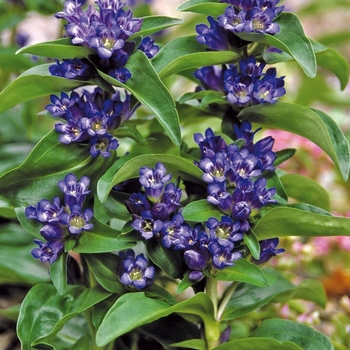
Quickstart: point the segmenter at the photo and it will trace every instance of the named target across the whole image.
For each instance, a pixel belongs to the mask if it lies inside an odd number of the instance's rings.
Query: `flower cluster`
[[[284,77],[276,77],[276,68],[270,68],[263,72],[266,63],[257,63],[255,57],[252,56],[240,61],[238,65],[225,65],[221,68],[216,66],[211,66],[200,68],[195,73],[195,77],[202,83],[202,89],[213,89],[224,93],[228,102],[239,107],[243,107],[263,103],[268,103],[272,104],[276,102],[279,97],[283,96],[286,92],[284,85]]]
[[[90,179],[85,175],[78,182],[76,176],[71,173],[65,176],[64,180],[58,182],[58,187],[64,194],[64,205],[61,205],[60,197],[55,197],[52,203],[45,199],[40,200],[35,206],[26,206],[25,213],[28,219],[34,219],[41,223],[43,226],[40,232],[46,242],[35,240],[33,241],[40,246],[32,250],[33,257],[38,258],[43,262],[49,261],[51,264],[55,261],[64,248],[64,243],[67,237],[72,237],[77,238],[79,234],[86,230],[90,230],[93,226],[89,221],[93,215],[93,211],[88,208],[84,210],[82,208],[86,197],[89,193],[88,187],[90,183]]]
[[[266,189],[267,180],[261,176],[265,170],[274,171],[275,169],[273,165],[276,155],[272,150],[274,142],[273,137],[266,137],[255,143],[253,141],[256,131],[252,132],[252,125],[247,121],[243,121],[240,126],[234,125],[234,130],[238,140],[243,141],[243,146],[238,146],[238,143],[231,143],[229,146],[221,136],[216,136],[211,129],[207,129],[204,136],[198,133],[194,135],[194,139],[199,146],[201,151],[201,160],[195,164],[204,172],[202,177],[204,181],[208,183],[207,191],[209,195],[207,200],[215,205],[224,213],[241,222],[242,227],[245,232],[249,230],[249,224],[248,220],[251,215],[254,216],[265,204],[275,202],[272,198],[276,192],[275,188]]]
[[[133,217],[133,221],[132,225],[135,230],[141,233],[142,237],[147,240],[155,236],[159,237],[164,235],[164,243],[168,240],[167,236],[174,233],[175,227],[178,225],[180,213],[177,217],[175,214],[180,205],[180,200],[183,192],[173,183],[167,183],[172,179],[172,174],[166,174],[166,169],[162,163],[157,163],[155,170],[145,166],[140,169],[140,176],[139,180],[145,191],[132,194],[129,199],[125,201],[126,206]]]
[[[144,255],[140,254],[135,257],[135,254],[133,250],[129,249],[124,253],[120,253],[121,260],[117,268],[120,280],[123,284],[133,287],[137,289],[142,289],[152,284],[154,278],[155,270],[154,266],[148,266],[148,262]]]
[[[134,18],[130,10],[125,11],[123,8],[125,4],[118,0],[102,0],[96,1],[98,9],[91,5],[83,12],[80,3],[74,0],[67,0],[65,4],[63,11],[57,13],[55,17],[67,20],[66,29],[67,33],[72,39],[72,43],[76,45],[81,45],[93,49],[97,54],[91,59],[97,67],[116,79],[124,83],[131,78],[131,74],[125,66],[130,55],[134,52],[136,43],[128,39],[141,29],[142,19]],[[95,70],[92,68],[86,68],[90,66],[89,62],[76,59],[67,61],[65,59],[61,65],[57,60],[57,67],[52,66],[51,71],[52,74],[69,78],[76,76],[82,79],[89,79],[90,75]],[[147,40],[138,48],[144,51],[144,45],[146,45],[150,57],[158,52],[158,47],[151,43]],[[149,49],[151,44],[152,50]]]
[[[208,19],[210,27],[204,24],[197,25],[196,30],[198,34],[197,41],[208,46],[214,50],[228,50],[237,45],[237,39],[234,34],[244,32],[248,33],[275,34],[280,32],[280,26],[273,21],[278,17],[283,10],[284,6],[276,7],[280,0],[251,0],[247,1],[239,0],[222,0],[221,2],[231,4],[226,9],[224,14],[220,15],[216,21],[213,17],[209,16]]]
[[[109,98],[104,99],[103,92],[100,88],[96,88],[91,92],[84,90],[81,95],[74,91],[69,96],[63,92],[60,98],[51,94],[51,103],[45,107],[53,116],[63,119],[66,123],[59,122],[55,126],[56,131],[61,134],[58,141],[65,144],[89,142],[90,146],[90,154],[94,157],[100,154],[104,157],[109,157],[112,150],[117,149],[119,145],[118,141],[112,134],[122,123],[129,119],[134,111],[130,109],[130,96],[126,91],[124,101],[121,100],[121,95],[118,90]]]

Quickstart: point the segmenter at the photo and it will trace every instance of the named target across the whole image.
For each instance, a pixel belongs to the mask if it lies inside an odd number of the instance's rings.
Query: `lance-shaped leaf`
[[[235,265],[230,267],[226,267],[223,269],[218,271],[214,278],[221,281],[242,282],[255,285],[259,287],[263,287],[267,285],[267,280],[266,280],[264,272],[257,266],[248,262],[248,261],[242,258],[235,261]]]
[[[67,321],[108,297],[111,294],[98,288],[92,289],[87,289],[82,286],[68,286],[67,291],[62,295],[58,295],[54,286],[49,284],[38,284],[29,291],[22,304],[18,321],[18,336],[21,342],[23,350],[31,350],[33,345],[43,343],[50,344],[56,335],[62,328]]]
[[[153,16],[148,16],[142,17],[142,25],[140,31],[136,32],[133,36],[130,37],[131,40],[135,37],[142,35],[143,36],[151,35],[152,34],[173,26],[178,25],[183,23],[183,19],[175,18],[164,16],[155,15]]]
[[[279,177],[289,197],[291,197],[303,203],[306,203],[322,208],[327,211],[330,211],[330,200],[328,192],[320,185],[315,181],[305,176],[297,174],[288,174],[281,177]]]
[[[58,142],[58,135],[55,131],[51,131],[37,144],[24,162],[18,167],[4,174],[0,178],[0,189],[2,196],[10,200],[17,206],[35,205],[43,198],[50,200],[62,194],[57,185],[58,181],[63,180],[67,174],[73,173],[79,178],[84,175],[89,176],[93,183],[95,179],[107,169],[113,161],[113,157],[107,158],[100,157],[92,158],[89,152],[89,147],[74,143],[68,145]]]
[[[317,145],[325,151],[333,161],[336,166],[345,180],[348,178],[349,174],[350,155],[349,148],[349,144],[342,131],[330,116],[322,112],[315,109],[310,109],[301,105],[279,102],[273,105],[261,104],[245,108],[237,115],[241,119],[246,119],[264,126],[268,128],[285,130],[299,135],[308,139]]]
[[[219,3],[220,0],[215,1],[211,0],[191,0],[184,3],[182,3],[177,9],[178,11],[191,12],[204,14],[212,16],[217,16],[222,15],[225,11],[226,7],[230,6],[226,2],[225,4],[221,3]]]
[[[173,180],[179,176],[183,179],[197,182],[201,180],[202,171],[191,162],[183,158],[177,156],[165,154],[148,154],[146,155],[141,155],[134,157],[130,156],[124,157],[117,161],[99,180],[97,189],[99,198],[101,202],[105,201],[111,189],[117,184],[121,183],[126,180],[139,177],[139,169],[144,166],[154,168],[157,162],[161,162],[167,170],[167,173],[171,173],[173,176]]]
[[[281,29],[280,32],[274,35],[255,33],[234,33],[239,37],[244,40],[261,43],[266,45],[275,47],[280,49],[291,55],[304,71],[307,76],[314,77],[316,74],[316,67],[317,69],[316,59],[312,44],[305,34],[299,19],[294,13],[282,13],[275,22],[279,24]]]
[[[114,339],[143,325],[148,324],[161,318],[169,315],[173,313],[179,313],[196,315],[203,319],[205,326],[209,328],[217,323],[213,316],[213,305],[211,300],[205,293],[199,293],[187,300],[176,304],[172,306],[165,301],[146,297],[143,292],[123,294],[108,311],[97,332],[96,339],[97,346],[104,346]]]
[[[57,291],[60,295],[63,295],[67,290],[68,283],[67,280],[67,264],[68,254],[64,252],[60,254],[53,264],[50,264],[50,275],[53,283]]]
[[[276,237],[297,236],[315,237],[320,236],[340,236],[338,235],[350,236],[350,218],[325,215],[289,207],[278,207],[270,210],[258,221],[254,227],[254,232],[259,240]]]
[[[212,350],[230,350],[234,349],[245,350],[257,349],[262,350],[301,350],[303,349],[296,344],[291,342],[280,342],[274,339],[262,337],[256,337],[252,338],[240,339],[228,342],[220,345]]]
[[[232,51],[207,51],[207,47],[198,43],[195,39],[195,36],[187,36],[174,39],[164,46],[153,59],[153,65],[159,75],[162,79],[176,73],[186,70],[198,68],[203,66],[207,66],[238,61],[241,57],[241,55]]]
[[[110,84],[124,88],[133,94],[143,105],[147,107],[153,112],[157,119],[164,129],[169,137],[175,145],[179,145],[181,141],[181,136],[179,120],[174,100],[165,86],[162,82],[148,59],[143,52],[137,50],[134,54],[129,57],[126,67],[131,73],[132,77],[124,84],[104,73],[99,71],[100,76]]]
[[[201,200],[195,201],[186,205],[182,212],[183,217],[186,221],[197,222],[203,222],[207,221],[211,216],[219,220],[225,215],[225,214],[219,210],[216,206],[210,203],[205,199]]]
[[[68,79],[60,77],[51,76],[48,69],[51,64],[43,64],[29,69],[23,73],[6,87],[0,94],[0,113],[23,102],[51,94],[57,94],[63,91],[69,91],[87,83],[81,81]]]
[[[17,51],[16,54],[25,53],[41,56],[50,57],[52,58],[63,59],[84,58],[91,54],[95,52],[93,49],[82,46],[76,45],[71,44],[71,38],[62,38],[56,40],[29,45],[22,48]]]
[[[109,226],[104,224],[94,218],[88,222],[90,222],[94,225],[92,229],[87,231],[83,231],[80,235],[78,240],[73,250],[79,253],[103,253],[127,249],[132,247],[136,244],[119,240],[118,237],[120,235],[120,231],[115,230]]]
[[[276,319],[270,319],[262,322],[262,324],[252,333],[251,337],[266,337],[275,339],[282,342],[287,341],[292,342],[298,345],[303,349],[314,350],[335,350],[329,339],[323,334],[308,326],[298,322],[288,320]]]
[[[325,306],[327,299],[322,285],[319,281],[306,280],[302,281],[299,285],[295,286],[290,281],[277,271],[270,269],[263,269],[268,282],[268,286],[262,288],[252,284],[243,283],[238,286],[235,292],[226,306],[222,316],[222,320],[231,320],[235,318],[240,317],[248,313],[273,301],[280,302],[284,302],[290,299],[302,299],[312,301],[323,307]]]

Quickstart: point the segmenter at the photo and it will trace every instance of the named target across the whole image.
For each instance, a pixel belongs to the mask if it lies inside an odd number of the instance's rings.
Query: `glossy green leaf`
[[[218,271],[214,278],[218,280],[225,281],[236,282],[242,282],[255,285],[259,287],[263,287],[267,285],[267,280],[266,280],[264,272],[257,266],[248,262],[248,261],[242,258],[236,261],[234,266],[228,267]]]
[[[257,260],[259,260],[260,256],[260,247],[259,242],[253,231],[249,230],[246,234],[245,233],[243,238],[244,242],[249,250],[249,251],[253,257]]]
[[[216,17],[217,16],[224,14],[225,10],[229,5],[230,4],[224,3],[226,4],[219,3],[219,0],[218,1],[208,0],[191,0],[184,3],[182,3],[177,9],[178,11],[191,12],[204,14]]]
[[[154,239],[149,239],[146,243],[148,257],[152,260],[153,264],[157,265],[160,269],[173,278],[181,278],[183,274],[182,271],[182,266],[181,257],[179,251],[171,249],[165,248],[161,243]]]
[[[302,349],[313,350],[335,350],[329,339],[325,335],[306,325],[298,322],[280,319],[270,319],[262,322],[262,324],[252,333],[251,337],[266,337],[275,339],[279,341],[289,341],[299,345]]]
[[[33,349],[31,345],[43,343],[50,344],[57,334],[68,320],[108,297],[111,293],[97,289],[87,289],[82,286],[68,286],[66,292],[62,295],[58,295],[54,286],[49,284],[38,284],[29,291],[22,304],[18,321],[18,336],[21,341],[23,350]]]
[[[195,36],[186,36],[177,38],[171,41],[164,46],[153,59],[154,68],[162,79],[176,73],[186,70],[199,68],[199,67],[238,61],[242,56],[232,51],[207,51],[205,45],[201,45],[195,40]]]
[[[294,343],[290,342],[280,342],[274,339],[267,338],[261,337],[255,337],[253,338],[240,339],[233,341],[228,342],[214,348],[213,350],[233,350],[231,349],[248,350],[256,349],[263,350],[306,350],[300,347]]]
[[[296,199],[301,202],[310,204],[322,208],[327,211],[330,211],[330,200],[328,192],[320,185],[315,181],[305,176],[297,174],[288,174],[281,177],[279,177],[289,197]]]
[[[262,104],[245,108],[237,115],[241,119],[246,119],[264,126],[268,128],[285,130],[297,134],[306,138],[315,143],[329,155],[345,180],[349,177],[349,159],[350,155],[349,148],[349,143],[340,129],[333,119],[323,112],[294,104],[279,102],[272,105]]]
[[[196,315],[202,318],[208,328],[216,322],[213,316],[213,304],[209,297],[203,293],[199,293],[192,297],[184,301],[171,306],[162,300],[147,298],[144,293],[139,292],[125,294],[120,297],[112,307],[108,311],[97,332],[96,339],[97,346],[104,346],[114,339],[124,334],[145,324],[147,324],[174,313],[179,313]]]
[[[33,245],[33,237],[27,234],[26,230],[20,225],[16,222],[11,221],[9,222],[5,222],[0,225],[0,246],[2,247],[7,246],[11,246],[16,247],[25,246],[29,244]]]
[[[221,221],[221,217],[225,215],[224,213],[219,210],[216,206],[210,203],[205,199],[201,200],[198,200],[190,203],[185,206],[182,212],[183,218],[184,216],[185,221],[196,222],[206,222],[211,216]]]
[[[152,138],[146,138],[142,136],[136,127],[130,124],[126,124],[119,127],[115,133],[118,139],[121,137],[127,137],[132,139],[141,145],[146,145],[154,141],[156,139]]]
[[[69,91],[87,83],[81,81],[68,79],[60,77],[51,76],[48,69],[51,64],[43,64],[29,69],[23,73],[6,87],[0,94],[0,114],[10,108],[15,106],[20,103],[33,99],[51,94],[59,94],[63,91]]]
[[[23,71],[23,70],[31,68],[34,66],[34,62],[28,57],[22,56],[15,56],[16,48],[12,47],[4,47],[0,46],[0,64],[2,71],[17,72]]]
[[[116,86],[122,87],[131,92],[143,105],[147,107],[153,112],[157,119],[164,129],[169,137],[175,145],[179,145],[181,141],[181,135],[178,115],[175,106],[175,101],[165,86],[159,78],[149,60],[144,53],[139,50],[129,57],[126,67],[131,73],[132,77],[124,84],[99,70],[99,75],[109,83]]]
[[[173,176],[173,182],[179,175],[182,179],[197,182],[201,179],[202,171],[190,161],[177,156],[166,154],[145,154],[134,157],[132,155],[121,158],[102,176],[98,183],[97,189],[99,198],[101,202],[104,202],[112,188],[117,184],[121,183],[126,180],[139,177],[139,169],[144,166],[154,168],[157,162],[161,162],[167,168],[167,173],[171,173]]]
[[[303,282],[295,287],[287,278],[278,272],[270,269],[265,269],[263,270],[268,281],[268,286],[262,288],[254,285],[243,283],[239,285],[226,307],[223,313],[222,320],[230,320],[244,315],[273,301],[285,301],[289,298],[300,298],[312,301],[323,306],[325,305],[325,296],[323,288],[320,283],[312,283],[308,284]]]
[[[191,286],[196,283],[196,282],[189,279],[189,271],[187,271],[184,275],[181,281],[177,287],[176,291],[178,292],[176,293],[181,293],[183,292]]]
[[[67,278],[67,262],[68,254],[66,253],[61,253],[58,257],[53,264],[50,264],[50,275],[53,283],[57,291],[60,295],[63,295],[67,290],[68,283]]]
[[[188,340],[172,344],[172,347],[184,348],[189,349],[201,350],[205,350],[207,349],[206,344],[204,339],[190,339],[192,340]]]
[[[275,22],[279,24],[281,29],[280,32],[274,35],[254,33],[234,33],[239,37],[244,40],[260,43],[278,48],[286,52],[292,56],[308,76],[313,77],[316,75],[316,69],[317,67],[315,54],[310,40],[306,37],[301,23],[298,17],[292,13],[282,13]]]
[[[63,38],[47,42],[43,42],[26,46],[20,49],[15,53],[19,54],[21,53],[25,53],[42,56],[59,59],[63,59],[84,58],[89,55],[95,52],[93,49],[89,48],[79,45],[73,45],[71,42],[71,38]]]
[[[128,242],[125,242],[118,239],[120,232],[111,228],[110,226],[103,224],[94,218],[89,222],[93,223],[94,227],[90,230],[82,232],[79,237],[78,241],[73,250],[79,253],[103,253],[122,250],[131,248],[136,244]]]
[[[276,158],[274,162],[274,166],[276,167],[289,159],[295,154],[296,150],[294,149],[285,149],[275,152],[276,154]]]
[[[57,185],[58,181],[63,180],[67,174],[73,173],[79,178],[84,175],[89,176],[93,185],[97,176],[102,173],[108,168],[113,160],[113,157],[107,158],[100,157],[92,158],[89,152],[89,147],[78,144],[72,144],[66,145],[58,142],[58,135],[54,130],[47,135],[37,144],[24,162],[18,167],[4,174],[0,178],[0,191],[4,197],[14,202],[13,204],[17,206],[21,205],[25,206],[30,205],[34,205],[43,198],[50,200],[62,194]]]
[[[131,40],[135,37],[140,35],[145,36],[147,36],[173,26],[182,24],[183,23],[183,19],[168,17],[166,16],[155,15],[151,16],[148,16],[142,17],[142,25],[140,31],[137,32],[130,38]]]
[[[36,246],[34,243],[21,246],[0,245],[0,257],[1,255],[0,264],[0,284],[17,284],[21,285],[25,284],[32,285],[39,283],[50,282],[50,278],[48,274],[47,267],[42,264],[37,260],[32,257],[31,252]]]
[[[84,254],[83,257],[86,261],[89,267],[95,278],[101,286],[110,292],[120,294],[124,291],[124,286],[119,282],[119,278],[117,274],[117,267],[119,263],[120,259],[116,254],[108,253],[102,253],[100,254]]]
[[[254,227],[254,232],[259,240],[276,237],[297,236],[315,237],[320,236],[334,236],[343,235],[350,236],[350,218],[329,216],[330,215],[323,215],[290,207],[278,207],[270,210],[258,221]]]
[[[36,238],[41,239],[42,239],[42,237],[40,233],[40,229],[41,229],[43,225],[38,221],[36,220],[28,219],[25,213],[25,208],[23,207],[19,207],[14,209],[18,220],[22,227],[29,233]]]

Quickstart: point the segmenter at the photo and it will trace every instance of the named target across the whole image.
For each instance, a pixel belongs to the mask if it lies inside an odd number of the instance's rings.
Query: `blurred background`
[[[294,300],[284,304],[273,303],[257,311],[253,315],[236,320],[234,326],[237,337],[244,336],[262,319],[272,317],[284,317],[308,324],[330,337],[336,350],[350,350],[350,237],[310,238],[290,237],[281,241],[280,245],[287,251],[268,262],[283,272],[296,284],[306,277],[321,280],[329,299],[325,310],[311,303]],[[48,281],[47,268],[30,257],[33,246],[32,239],[17,222],[11,205],[0,195],[0,350],[20,349],[15,332],[16,321],[20,304],[29,288],[36,283]],[[0,91],[25,70],[42,63],[48,62],[45,58],[28,55],[14,55],[20,47],[34,43],[52,40],[62,37],[64,33],[63,23],[52,15],[63,8],[64,0],[0,0]],[[264,130],[259,136],[272,135],[275,139],[275,151],[285,148],[293,148],[297,150],[293,158],[282,164],[279,171],[309,177],[323,185],[332,215],[350,216],[350,183],[344,183],[326,154],[315,145],[303,138],[286,132],[274,130]],[[288,62],[277,64],[278,75],[285,75],[287,93],[281,100],[285,102],[296,103],[322,110],[332,117],[350,140],[350,85],[341,90],[337,77],[319,67],[315,79],[308,78],[295,63]],[[49,97],[45,97],[16,106],[1,115],[0,132],[0,174],[21,164],[35,145],[54,126],[54,120],[42,113]],[[281,3],[285,6],[285,11],[291,11],[299,16],[308,36],[341,53],[350,62],[350,0],[286,0]],[[174,37],[195,34],[195,24],[207,23],[206,16],[177,12],[176,7],[184,1],[176,0],[150,0],[146,1],[124,0],[137,16],[159,14],[185,19],[183,26],[167,29],[155,37],[156,42],[161,46]],[[193,89],[193,83],[172,77],[166,83],[176,98]]]

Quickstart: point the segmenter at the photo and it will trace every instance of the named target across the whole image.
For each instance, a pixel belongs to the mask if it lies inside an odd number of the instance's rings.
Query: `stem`
[[[233,282],[227,289],[225,292],[223,297],[220,303],[217,314],[217,319],[220,320],[226,307],[234,292],[238,285],[238,282]]]
[[[101,347],[97,346],[95,342],[96,338],[96,335],[95,328],[92,322],[92,319],[90,310],[88,309],[89,310],[85,310],[85,316],[87,321],[91,336],[92,336],[92,350],[101,350],[105,349],[105,347]]]
[[[212,324],[210,326],[205,324],[205,336],[208,350],[212,349],[217,346],[219,341],[220,335],[220,323],[216,321]],[[212,301],[214,309],[214,319],[217,320],[217,280],[216,280],[212,277],[206,277],[206,290],[205,288],[206,293],[210,298]]]

